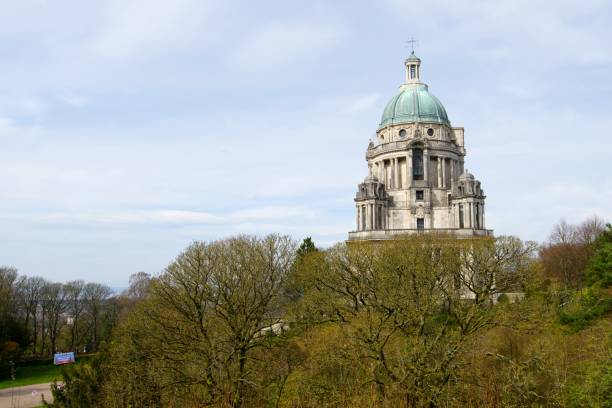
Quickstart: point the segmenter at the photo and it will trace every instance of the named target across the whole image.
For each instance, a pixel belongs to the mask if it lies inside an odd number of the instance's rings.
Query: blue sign
[[[57,365],[70,364],[75,362],[75,353],[73,352],[68,352],[66,353],[56,353],[54,356],[54,365]]]

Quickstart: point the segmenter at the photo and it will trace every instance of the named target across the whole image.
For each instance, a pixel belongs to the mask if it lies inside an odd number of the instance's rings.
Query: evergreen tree
[[[586,269],[585,278],[586,283],[590,285],[598,283],[603,287],[608,287],[612,285],[612,224],[608,223],[605,231],[601,233],[595,242],[595,252]]]
[[[308,254],[314,252],[318,251],[318,250],[315,245],[311,238],[312,237],[306,237],[301,244],[297,251],[297,258],[301,260]]]

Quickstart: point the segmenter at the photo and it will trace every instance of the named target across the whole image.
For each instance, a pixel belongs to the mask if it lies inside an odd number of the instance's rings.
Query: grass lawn
[[[34,366],[18,367],[16,370],[16,378],[14,381],[9,379],[7,380],[0,380],[0,389],[21,386],[51,382],[56,379],[61,379],[60,372],[60,366],[48,365],[41,365],[39,366]]]

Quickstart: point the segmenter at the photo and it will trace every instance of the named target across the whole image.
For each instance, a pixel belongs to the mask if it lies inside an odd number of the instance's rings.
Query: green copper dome
[[[401,87],[399,94],[392,98],[385,107],[379,128],[389,125],[417,122],[434,123],[450,125],[445,109],[441,102],[434,96],[428,92],[427,84],[419,83],[406,84]]]

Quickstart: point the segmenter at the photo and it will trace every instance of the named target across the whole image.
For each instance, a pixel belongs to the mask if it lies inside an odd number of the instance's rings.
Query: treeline
[[[462,239],[426,234],[385,242],[340,243],[326,250],[317,249],[309,238],[299,246],[288,237],[275,235],[260,237],[239,236],[209,243],[197,242],[185,249],[159,277],[142,279],[131,287],[138,295],[129,308],[125,308],[107,346],[91,362],[65,368],[62,383],[54,387],[55,406],[62,407],[311,407],[315,406],[406,407],[608,406],[612,400],[611,337],[612,227],[592,218],[579,226],[557,225],[549,241],[541,246],[512,237]],[[590,238],[560,239],[559,231],[581,231],[592,224]],[[576,259],[556,250],[562,246],[585,255],[581,263],[567,264]]]
[[[141,281],[148,278],[146,274],[134,275],[130,292],[117,297],[108,286],[97,283],[86,283],[80,280],[63,283],[51,282],[39,277],[20,276],[15,268],[7,267],[0,267],[0,378],[9,377],[11,368],[30,360],[51,358],[56,351],[74,351],[80,353],[98,351],[101,343],[109,339],[113,328],[117,323],[120,310],[129,302],[129,298],[137,295],[137,288]]]

